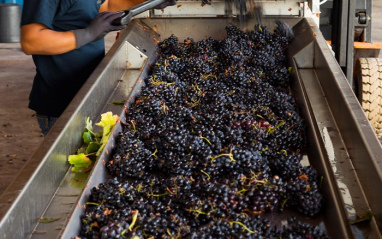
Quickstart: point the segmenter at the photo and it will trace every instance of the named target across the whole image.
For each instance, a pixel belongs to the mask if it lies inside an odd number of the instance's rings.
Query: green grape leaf
[[[106,145],[111,133],[113,128],[115,125],[118,119],[118,117],[117,115],[113,115],[112,112],[108,112],[101,115],[101,121],[95,125],[101,126],[103,129],[102,134],[101,145],[96,155],[99,156]]]
[[[68,159],[69,163],[73,165],[72,171],[75,172],[86,172],[90,170],[92,166],[93,163],[85,154],[81,153],[82,154],[74,155],[69,155]]]
[[[113,129],[115,125],[118,120],[118,116],[111,113],[113,112],[108,112],[101,115],[101,121],[95,125],[102,127],[102,132],[96,135],[93,130],[92,122],[88,116],[85,121],[85,126],[86,130],[82,136],[84,143],[82,147],[78,149],[76,155],[69,155],[68,159],[69,163],[73,166],[71,171],[78,173],[82,173],[87,172],[92,169],[93,164],[93,160],[95,163],[95,157],[99,156],[107,143]],[[96,153],[94,156],[94,151]]]
[[[88,154],[98,151],[101,146],[99,143],[95,142],[90,142],[87,148],[86,149],[86,154]]]
[[[368,211],[364,214],[364,216],[362,217],[354,220],[350,220],[350,224],[354,225],[355,224],[363,222],[369,222],[371,221],[373,216],[372,212]]]
[[[86,152],[86,148],[84,147],[82,147],[77,150],[77,154],[85,154]]]
[[[114,100],[110,103],[108,104],[120,105],[124,105],[126,102],[126,100],[124,100],[118,101]]]
[[[39,222],[42,223],[50,223],[56,221],[57,221],[61,218],[46,218],[42,217],[44,218],[40,218]]]
[[[111,129],[116,123],[118,119],[118,117],[117,115],[113,115],[112,112],[108,112],[101,115],[101,121],[96,124],[97,125],[102,127],[103,129],[103,136],[107,135],[109,134]]]
[[[89,144],[87,143],[93,142],[92,135],[89,131],[85,132],[83,134],[83,139],[84,143]]]
[[[288,71],[290,75],[291,74],[293,73],[293,67],[288,67]]]
[[[102,133],[95,133],[92,126],[92,122],[89,117],[87,117],[85,123],[86,124],[85,127],[88,133],[89,131],[93,137],[94,135],[94,138],[100,138],[102,137]]]
[[[89,117],[86,117],[86,121],[84,122],[86,122],[86,126],[84,127],[88,130],[87,131],[94,135],[96,134],[93,132],[92,122]]]

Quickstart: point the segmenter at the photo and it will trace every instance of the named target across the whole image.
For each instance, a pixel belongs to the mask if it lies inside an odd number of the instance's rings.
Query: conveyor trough
[[[76,174],[71,172],[67,160],[68,155],[74,154],[80,146],[85,123],[85,118],[89,116],[93,122],[98,122],[101,114],[110,111],[123,117],[124,106],[108,104],[114,100],[118,101],[127,99],[131,101],[139,92],[144,78],[149,74],[149,66],[155,59],[156,43],[174,34],[181,40],[191,36],[196,41],[209,37],[220,39],[225,38],[225,26],[231,23],[238,24],[235,18],[216,18],[170,18],[134,19],[121,34],[104,59],[90,77],[40,146],[6,191],[0,198],[0,238],[50,238],[71,238],[78,234],[80,226],[80,214],[93,186],[97,185],[108,177],[103,161],[108,160],[108,153],[113,149],[114,139],[110,139],[106,148],[90,174]],[[282,19],[292,26],[296,36],[288,49],[289,63],[293,70],[293,83],[291,89],[296,96],[308,123],[309,135],[309,146],[306,157],[323,178],[322,191],[325,198],[325,208],[321,216],[309,222],[323,226],[333,238],[380,238],[382,225],[382,205],[379,201],[382,196],[381,164],[382,148],[354,94],[331,51],[313,20],[309,18],[294,17]],[[374,215],[371,221],[362,223],[353,223],[362,218],[370,212]],[[266,17],[263,23],[273,29],[276,18]],[[38,223],[40,217],[60,219],[51,223]],[[269,215],[274,220],[283,220],[289,215],[287,211],[284,215]],[[249,22],[247,26],[251,30],[256,22]],[[119,124],[114,131],[114,136],[120,129]]]

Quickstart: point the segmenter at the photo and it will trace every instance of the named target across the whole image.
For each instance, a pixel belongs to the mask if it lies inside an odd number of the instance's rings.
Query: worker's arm
[[[109,32],[123,29],[125,26],[115,26],[111,24],[114,20],[122,15],[122,13],[106,12],[102,12],[96,16],[86,28],[63,32],[54,31],[42,24],[36,23],[28,24],[21,27],[21,45],[24,52],[29,55],[53,55],[65,53],[80,47],[88,43],[101,39]]]
[[[24,53],[28,55],[55,55],[64,53],[72,50],[76,48],[76,42],[75,38],[74,33],[70,31],[64,32],[59,32],[51,30],[43,24],[37,23],[31,23],[33,24],[28,24],[21,27],[21,46]]]
[[[106,11],[114,12],[119,11],[126,10],[131,8],[148,0],[105,0],[105,1],[101,6],[99,11],[101,12]],[[159,9],[164,8],[168,6],[171,6],[176,4],[176,0],[168,0],[168,1],[156,7],[156,9]]]
[[[106,11],[114,12],[119,11],[126,10],[131,8],[141,3],[145,2],[145,0],[105,0],[105,1],[101,6],[99,11],[101,12]]]
[[[53,55],[65,53],[80,47],[88,43],[99,39],[106,35],[109,31],[121,30],[125,26],[113,26],[111,22],[122,15],[119,13],[111,13],[113,12],[131,8],[145,1],[143,0],[107,0],[100,6],[100,14],[96,16],[87,28],[64,32],[53,31],[43,24],[35,23],[28,24],[21,27],[21,44],[23,52],[29,55]],[[165,4],[162,7],[175,4],[176,0],[170,0]]]

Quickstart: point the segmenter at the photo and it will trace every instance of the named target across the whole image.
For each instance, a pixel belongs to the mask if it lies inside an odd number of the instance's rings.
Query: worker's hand
[[[167,7],[168,6],[172,6],[176,4],[177,2],[177,0],[169,0],[161,4],[159,4],[159,5],[154,8],[156,9],[162,9]]]
[[[102,12],[95,17],[91,22],[87,28],[81,29],[73,30],[76,40],[76,47],[77,49],[86,44],[100,39],[104,37],[108,33],[112,31],[122,30],[124,27],[124,25],[117,25],[119,26],[112,25],[113,20],[117,18],[122,16],[123,13],[119,12],[118,13],[112,12]]]

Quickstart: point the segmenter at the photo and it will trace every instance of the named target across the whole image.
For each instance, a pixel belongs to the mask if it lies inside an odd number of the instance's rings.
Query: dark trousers
[[[53,126],[56,121],[57,121],[58,117],[53,117],[42,115],[36,115],[37,120],[38,124],[41,129],[44,136],[47,135],[47,134]]]

